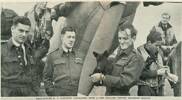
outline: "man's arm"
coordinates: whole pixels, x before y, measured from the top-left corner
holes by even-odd
[[[131,62],[125,67],[123,72],[119,75],[121,76],[116,76],[118,77],[110,75],[105,75],[105,79],[103,81],[106,86],[120,88],[125,86],[129,86],[139,79],[139,77],[143,69],[143,66],[144,62],[142,58],[143,57],[136,57],[132,58]]]

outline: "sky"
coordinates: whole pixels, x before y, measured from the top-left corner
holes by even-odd
[[[161,15],[163,12],[167,12],[171,15],[171,19],[170,23],[171,23],[173,27],[178,41],[182,41],[182,21],[182,3],[165,3],[159,6],[154,6],[144,7],[142,3],[141,3],[137,9],[136,15],[135,16],[133,24],[136,28],[138,31],[137,39],[136,40],[135,45],[136,47],[140,45],[145,43],[146,42],[146,38],[149,33],[149,32],[152,27],[152,26],[157,25],[157,24],[160,20]],[[14,3],[8,2],[8,3],[3,2],[3,4],[1,1],[1,7],[6,8],[13,9],[19,15],[24,15],[25,12],[33,8],[33,7],[36,2],[12,2]],[[59,2],[48,2],[48,7],[52,7],[56,4],[61,3]]]

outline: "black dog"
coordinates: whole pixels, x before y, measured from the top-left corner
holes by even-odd
[[[101,54],[94,52],[93,53],[96,58],[97,62],[97,65],[93,73],[93,74],[96,73],[101,73],[105,75],[108,75],[106,74],[110,75],[112,72],[113,67],[112,62],[108,60],[108,58],[109,54],[107,50],[105,52]],[[93,85],[99,86],[104,85],[102,83],[104,82],[97,82]]]

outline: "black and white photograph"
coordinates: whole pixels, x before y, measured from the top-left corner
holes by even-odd
[[[24,1],[0,1],[1,23],[1,68],[1,100],[12,99],[18,97],[23,97],[22,100],[31,97],[36,100],[57,99],[87,99],[91,96],[90,100],[95,100],[100,97],[107,100],[107,97],[119,97],[131,97],[135,97],[139,99],[143,97],[149,100],[156,97],[161,99],[167,97],[177,100],[182,96],[181,90],[182,52],[182,1],[133,1],[121,0],[115,1],[109,0],[101,1],[71,1],[67,0],[43,1]],[[128,100],[126,98],[122,100]]]

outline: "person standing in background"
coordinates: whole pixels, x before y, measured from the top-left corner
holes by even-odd
[[[174,31],[172,26],[169,22],[171,18],[171,16],[167,13],[163,13],[161,16],[161,20],[158,25],[154,26],[153,27],[151,30],[152,31],[156,32],[154,31],[156,31],[160,33],[161,33],[163,44],[162,42],[161,49],[163,52],[164,58],[163,56],[164,65],[168,64],[167,63],[168,57],[173,48],[176,46],[177,42]]]

